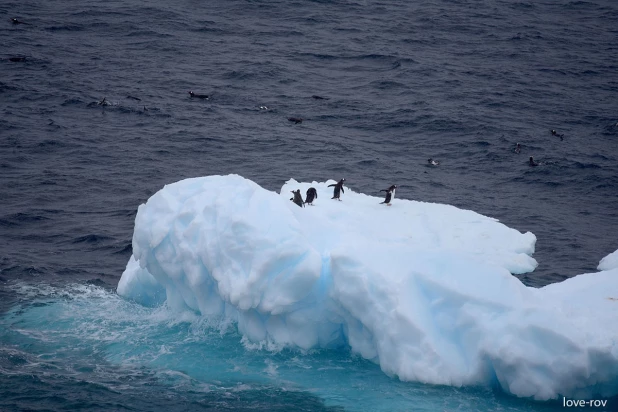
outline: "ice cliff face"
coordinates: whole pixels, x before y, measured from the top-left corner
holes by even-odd
[[[167,186],[139,207],[135,225],[132,256],[118,286],[118,294],[151,306],[166,301],[170,306],[198,311],[203,315],[229,318],[237,323],[239,331],[251,341],[268,341],[301,349],[346,347],[379,364],[385,373],[406,380],[449,385],[500,384],[505,391],[519,396],[549,399],[562,395],[574,397],[607,396],[618,394],[618,269],[585,275],[539,289],[526,287],[510,273],[532,272],[537,263],[531,256],[537,238],[531,233],[523,234],[485,216],[450,206],[395,199],[390,207],[379,203],[384,199],[345,190],[341,201],[331,200],[334,181],[308,184],[289,180],[277,195],[237,175],[188,179]],[[290,200],[293,190],[300,189],[303,197],[309,187],[315,187],[319,195],[313,206],[299,207]]]

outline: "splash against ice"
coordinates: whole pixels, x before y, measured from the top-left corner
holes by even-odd
[[[134,229],[132,256],[118,286],[118,294],[151,306],[166,301],[171,307],[190,308],[204,315],[231,318],[245,337],[253,342],[273,342],[303,349],[346,347],[378,363],[385,373],[406,380],[449,385],[499,384],[507,393],[544,400],[564,396],[579,398],[618,395],[618,268],[577,277],[539,289],[527,287],[512,275],[532,271],[538,263],[531,257],[537,237],[530,233],[521,233],[487,217],[451,206],[395,199],[389,209],[379,204],[383,199],[347,190],[343,202],[331,201],[333,181],[305,183],[289,180],[278,195],[236,175],[188,179],[167,186],[139,207]],[[299,208],[289,200],[291,189],[304,191],[315,186],[319,195],[313,208]]]

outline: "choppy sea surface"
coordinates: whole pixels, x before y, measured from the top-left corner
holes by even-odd
[[[402,382],[383,374],[377,366],[350,353],[322,351],[304,353],[270,348],[245,342],[232,326],[187,313],[180,317],[164,308],[145,308],[119,298],[113,291],[131,254],[131,239],[136,208],[164,185],[191,176],[237,173],[275,191],[290,178],[306,181],[346,178],[349,188],[377,196],[380,189],[397,183],[397,197],[450,204],[491,216],[516,229],[536,233],[538,269],[519,278],[529,286],[538,287],[594,270],[602,257],[618,248],[618,3],[611,0],[575,1],[325,1],[230,0],[226,1],[7,1],[0,2],[0,411],[51,410],[163,410],[510,411],[563,410],[561,401],[542,403],[507,396],[495,388],[454,388]],[[209,99],[190,98],[189,91],[209,95]],[[428,157],[440,161],[438,168],[427,165]],[[297,124],[286,120],[291,116],[305,119]],[[540,164],[528,166],[530,155]],[[12,24],[13,17],[27,24]],[[512,151],[519,141],[521,153]]]

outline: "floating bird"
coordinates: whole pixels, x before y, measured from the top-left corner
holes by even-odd
[[[296,124],[302,123],[303,119],[301,118],[294,117],[290,117],[289,119],[288,117],[288,121],[293,122]]]
[[[197,94],[191,91],[188,92],[192,98],[207,99],[209,99],[209,96],[207,95],[201,94]]]
[[[557,130],[552,129],[551,132],[552,135],[560,138],[561,142],[564,138],[564,134],[559,134],[555,131]]]
[[[438,164],[440,163],[436,161],[431,158],[428,159],[428,164],[434,166],[440,165]]]

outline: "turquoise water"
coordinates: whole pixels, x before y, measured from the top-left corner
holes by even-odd
[[[543,403],[515,398],[490,388],[459,388],[404,382],[384,374],[378,366],[345,350],[324,350],[304,352],[282,348],[270,343],[256,344],[245,342],[233,325],[216,319],[206,319],[192,312],[174,312],[166,307],[148,308],[124,300],[111,291],[95,285],[72,285],[60,287],[18,284],[12,287],[19,300],[0,318],[0,338],[3,343],[0,367],[2,385],[6,395],[0,402],[2,410],[14,408],[27,397],[29,385],[36,394],[36,405],[55,409],[148,409],[150,402],[162,409],[166,401],[171,409],[262,410],[429,411],[541,411],[562,410],[561,402]],[[49,396],[41,396],[40,388],[45,386],[51,384]],[[98,392],[105,402],[97,399]],[[18,397],[18,389],[25,393]]]

